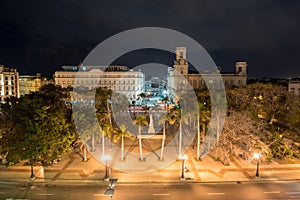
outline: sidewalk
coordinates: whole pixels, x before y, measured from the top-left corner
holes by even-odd
[[[184,173],[186,180],[184,181],[180,180],[182,165],[182,161],[177,161],[166,168],[158,170],[154,172],[148,172],[132,173],[119,171],[114,169],[110,169],[109,174],[110,178],[118,178],[118,183],[172,183],[195,182],[232,182],[255,181],[266,181],[275,180],[279,181],[288,180],[300,180],[300,164],[278,164],[274,163],[269,165],[260,165],[259,171],[260,173],[260,177],[255,177],[256,169],[256,164],[250,163],[240,159],[234,158],[230,160],[229,166],[225,166],[219,162],[214,160],[209,156],[201,161],[194,160],[196,156],[194,151],[190,150],[187,153],[189,157],[187,161],[188,171]],[[39,166],[34,166],[34,172],[36,176],[35,182],[50,183],[71,183],[84,184],[89,183],[98,184],[105,183],[103,180],[105,172],[105,166],[90,155],[88,162],[83,162],[80,155],[75,151],[63,157],[61,161],[48,167],[43,168]],[[18,165],[0,169],[0,181],[15,181],[28,182],[30,174],[30,166],[24,166]]]

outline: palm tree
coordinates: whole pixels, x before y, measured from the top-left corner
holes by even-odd
[[[160,107],[160,106],[154,103],[154,105],[153,109],[155,114],[154,115],[154,119],[156,122],[157,118],[157,113],[159,113]]]
[[[165,111],[168,112],[167,108],[167,104],[170,100],[168,96],[165,97],[160,101],[164,102],[165,106]]]
[[[80,148],[84,155],[83,156],[83,161],[87,161],[87,152],[89,149],[88,143],[87,145],[88,140],[92,139],[92,150],[94,150],[94,144],[95,140],[94,135],[97,130],[99,130],[98,124],[94,118],[94,110],[89,108],[82,105],[77,105],[79,106],[73,114],[74,120],[76,122],[78,131],[80,132],[80,136],[81,146]]]
[[[164,148],[165,141],[166,137],[166,127],[168,116],[167,114],[165,117],[160,118],[159,123],[159,124],[163,124],[163,136],[162,140],[161,151],[160,160],[163,160]]]
[[[137,125],[138,125],[138,130],[139,134],[138,139],[139,137],[139,144],[140,156],[140,160],[145,160],[143,159],[142,146],[142,136],[141,134],[142,126],[147,126],[148,124],[148,122],[146,116],[144,116],[140,115],[142,116],[137,116],[137,118],[132,122]]]
[[[146,96],[146,94],[145,93],[141,93],[137,95],[140,96],[141,100],[142,101]]]
[[[128,131],[128,127],[126,127],[126,126],[122,124],[119,128],[115,129],[114,134],[114,136],[113,141],[116,142],[121,138],[121,161],[124,161],[124,145],[125,141],[124,143],[125,138],[134,139],[134,136]]]
[[[206,102],[202,103],[203,102],[199,102],[199,109],[197,119],[197,154],[197,159],[200,159],[200,142],[204,142],[203,141],[203,139],[205,135],[206,130],[206,126],[208,123],[210,119],[210,109],[208,107]],[[201,131],[202,133],[202,141],[201,140]],[[200,126],[202,127],[202,131],[200,130]]]
[[[101,133],[102,131],[102,155],[106,154],[105,153],[105,136],[108,136],[106,137],[111,138],[112,134],[113,128],[110,124],[111,123],[104,123],[101,128],[102,128]]]
[[[178,154],[179,156],[182,152],[182,116],[181,109],[178,109],[176,108],[172,110],[171,115],[171,123],[172,125],[172,121],[173,119],[173,123],[177,122],[179,126],[179,137],[178,150]]]
[[[175,108],[173,109],[172,109],[170,114],[168,115],[167,116],[167,120],[168,120],[170,124],[175,124],[177,122],[179,126],[179,137],[178,150],[178,154],[179,156],[182,152],[182,121],[184,121],[187,125],[188,121],[187,123],[187,117],[186,117],[187,115],[186,114],[184,118],[181,111],[181,109]]]
[[[112,90],[105,90],[100,87],[96,89],[95,100],[95,107],[97,111],[98,121],[99,119],[100,124],[102,124],[101,121],[105,121],[103,122],[109,121],[110,124],[112,124],[111,114],[111,110],[110,106],[111,102]]]
[[[216,120],[216,125],[217,139],[216,143],[217,145],[220,135],[221,130],[220,124],[221,126],[221,121],[224,121],[225,116],[223,116],[226,111],[226,97],[223,97],[221,93],[220,94],[216,94],[215,96],[216,97],[211,99],[212,103],[212,106],[213,104],[215,108],[215,112],[211,115],[214,116]]]

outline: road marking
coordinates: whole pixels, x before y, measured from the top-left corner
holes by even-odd
[[[35,195],[42,196],[53,196],[55,194],[47,193],[39,193],[41,194],[37,194]]]
[[[11,199],[14,200],[31,200],[29,199]]]
[[[287,192],[284,194],[300,194],[300,192]]]
[[[106,197],[108,195],[100,194],[94,194],[94,196],[99,197]]]
[[[160,194],[151,194],[154,196],[169,196],[171,194],[167,193],[164,193]]]
[[[281,192],[279,191],[268,191],[263,193],[267,194],[277,194]]]
[[[1,188],[16,188],[14,186],[2,185],[0,185]]]
[[[207,193],[207,195],[224,195],[226,193]]]

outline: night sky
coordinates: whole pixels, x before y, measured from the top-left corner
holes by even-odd
[[[300,77],[299,57],[300,49],[300,0],[205,0],[188,0],[182,1],[160,0],[147,0],[113,1],[89,0],[85,1],[73,0],[56,1],[52,0],[34,0],[21,1],[10,0],[1,2],[0,31],[0,64],[17,68],[20,74],[34,74],[38,72],[45,76],[50,76],[63,65],[76,65],[83,61],[87,54],[96,46],[104,40],[113,35],[129,29],[141,27],[162,27],[172,29],[183,33],[193,38],[205,48],[214,60],[217,65],[221,67],[223,71],[233,71],[234,62],[238,60],[246,60],[249,65],[249,77],[281,77],[285,78]],[[171,66],[173,57],[164,53],[150,52],[136,52],[133,59],[129,56],[117,60],[114,64],[121,64],[133,67],[146,63],[157,62]]]

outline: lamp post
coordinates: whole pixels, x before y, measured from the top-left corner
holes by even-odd
[[[35,179],[34,171],[33,170],[33,159],[30,160],[31,170],[31,174],[30,179],[33,180]]]
[[[259,169],[260,161],[261,153],[254,153],[254,155],[253,155],[256,160],[257,158],[257,162],[256,175],[254,176],[258,177],[260,176],[259,173]]]
[[[182,153],[179,157],[180,160],[182,160],[182,167],[181,180],[185,180],[184,173],[185,160],[189,159],[188,158],[188,156],[186,154],[182,155]]]
[[[108,181],[109,180],[109,176],[108,165],[107,166],[108,161],[112,158],[108,155],[102,155],[101,158],[103,162],[104,160],[105,164],[105,175],[104,180]]]
[[[35,157],[34,156],[30,159],[30,163],[31,171],[30,180],[34,180],[35,178],[34,169],[33,164],[34,166]]]

